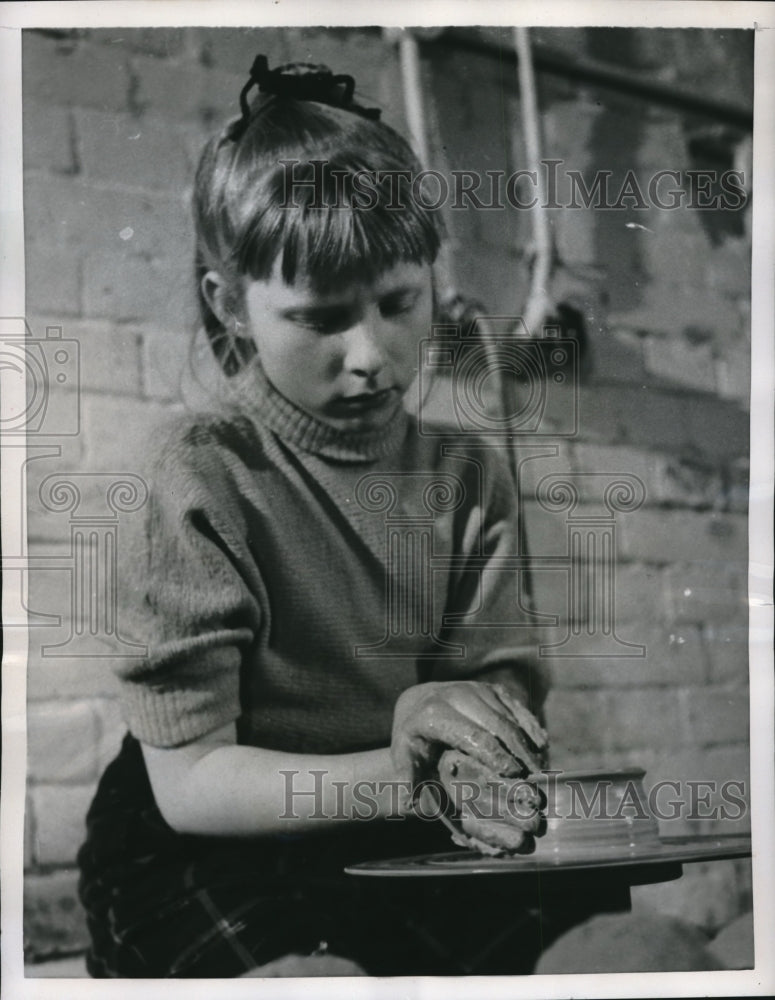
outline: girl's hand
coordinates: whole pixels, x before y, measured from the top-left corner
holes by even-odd
[[[494,774],[467,755],[455,750],[448,750],[441,756],[438,766],[440,784],[444,791],[440,797],[434,788],[439,817],[451,831],[453,843],[489,855],[497,855],[529,851],[544,825],[542,810],[546,800],[530,778],[504,778]]]
[[[458,749],[476,760],[493,773],[508,777],[522,777],[541,768],[540,753],[547,745],[547,735],[535,718],[503,685],[471,681],[431,682],[411,687],[400,695],[395,706],[391,743],[391,758],[400,775],[411,779],[414,788],[425,779],[436,776],[439,758],[447,748]]]

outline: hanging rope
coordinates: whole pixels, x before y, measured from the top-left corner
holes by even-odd
[[[404,28],[391,36],[395,38],[397,34],[405,113],[413,147],[424,170],[429,168],[431,159],[428,137],[428,129],[418,41],[416,35],[410,30]],[[456,295],[456,286],[450,249],[444,242],[434,265],[434,274],[439,301],[444,302],[453,300]]]
[[[523,315],[530,336],[540,336],[542,325],[552,306],[548,290],[553,262],[553,245],[546,205],[545,179],[542,169],[540,127],[534,67],[528,28],[514,27],[514,36],[518,67],[518,76],[521,104],[522,130],[528,168],[536,174],[536,204],[531,208],[532,234],[534,254],[530,288]]]
[[[414,148],[424,169],[430,165],[430,153],[425,105],[426,97],[423,86],[418,42],[414,32],[407,30],[394,33],[389,29],[388,37],[397,38],[406,118]],[[459,321],[463,335],[469,333],[467,328],[477,315],[483,315],[485,310],[476,308],[475,303],[467,303],[457,292],[450,247],[444,243],[434,267],[438,298],[444,312],[452,322]],[[512,382],[505,373],[494,342],[486,323],[480,322],[477,327],[478,341],[484,347],[487,371],[497,378],[496,392],[501,416],[516,412],[517,403]],[[516,482],[516,470],[514,450],[506,439],[503,443],[510,469]]]
[[[423,169],[429,166],[429,155],[418,43],[414,35],[408,29],[400,32],[398,46],[406,118],[413,144]]]
[[[415,150],[423,168],[428,168],[430,156],[418,43],[416,37],[407,29],[398,34],[399,57],[407,122]],[[553,257],[552,241],[544,208],[533,214],[533,237],[536,250],[530,294],[523,317],[532,336],[538,333],[549,308],[547,290]],[[524,135],[530,169],[535,169],[539,179],[538,204],[543,205],[543,181],[540,168],[540,144],[536,90],[530,46],[526,29],[515,29],[519,62],[519,79],[522,98]],[[500,411],[502,418],[519,412],[520,406],[515,382],[504,369],[492,337],[485,324],[481,323],[478,331],[486,353],[488,370],[497,377]],[[434,269],[440,298],[454,299],[456,295],[451,259],[448,251],[444,246]],[[519,488],[517,455],[512,439],[506,438],[503,443],[516,494]],[[518,525],[520,553],[528,554],[524,520],[520,516]],[[526,570],[520,578],[528,601],[532,590],[530,575]],[[386,37],[396,39],[396,33],[387,28]]]

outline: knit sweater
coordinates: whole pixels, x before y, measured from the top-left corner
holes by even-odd
[[[518,573],[497,561],[518,551],[513,488],[499,452],[480,441],[420,435],[416,421],[401,409],[386,427],[364,433],[340,431],[300,410],[277,392],[259,372],[240,392],[239,407],[225,416],[199,415],[176,420],[167,433],[155,465],[142,581],[141,632],[150,654],[140,661],[125,661],[117,668],[128,726],[137,738],[153,746],[177,746],[235,720],[240,743],[291,752],[344,753],[389,745],[394,701],[404,689],[421,681],[479,677],[506,665],[538,704],[543,687]]]

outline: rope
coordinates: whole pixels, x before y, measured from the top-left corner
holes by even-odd
[[[518,60],[518,78],[521,100],[523,135],[529,170],[535,172],[537,180],[537,192],[536,203],[531,209],[532,232],[535,257],[532,269],[530,289],[526,303],[523,318],[531,336],[538,336],[543,322],[550,309],[551,303],[548,291],[553,259],[553,246],[546,206],[546,197],[544,177],[541,167],[541,148],[538,107],[533,61],[528,29],[524,27],[514,27],[514,37]]]
[[[429,168],[431,159],[428,138],[427,117],[425,111],[425,101],[418,41],[412,30],[403,29],[398,34],[398,46],[405,114],[413,146],[421,165],[424,170]],[[440,300],[454,299],[456,286],[450,249],[443,243],[434,266],[434,275]]]

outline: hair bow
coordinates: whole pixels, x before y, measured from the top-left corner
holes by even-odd
[[[345,74],[334,74],[326,67],[300,63],[283,66],[270,70],[266,56],[258,55],[251,66],[249,78],[240,93],[241,118],[230,128],[229,137],[234,140],[239,139],[244,132],[251,118],[251,110],[248,101],[248,93],[255,85],[260,93],[302,101],[311,101],[337,107],[371,120],[379,120],[381,113],[380,109],[363,107],[353,101],[355,82],[352,76]]]

